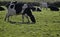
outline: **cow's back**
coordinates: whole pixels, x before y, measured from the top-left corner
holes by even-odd
[[[18,2],[15,6],[16,14],[19,14],[22,10],[22,6],[25,4],[19,3]]]

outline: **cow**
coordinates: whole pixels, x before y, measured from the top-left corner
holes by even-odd
[[[24,3],[26,4],[21,3],[17,3],[16,1],[14,2],[12,2],[7,5],[7,7],[8,13],[6,15],[4,20],[6,21],[6,20],[10,21],[9,18],[9,17],[14,15],[18,15],[22,14],[22,22],[24,22],[24,17],[25,15],[28,21],[28,24],[30,22],[28,17],[30,17],[30,18],[32,22],[32,23],[36,23],[35,17],[34,16],[31,11],[31,8],[27,5],[29,4]]]
[[[59,8],[55,6],[51,5],[49,5],[48,8],[50,8],[51,11],[59,11]]]

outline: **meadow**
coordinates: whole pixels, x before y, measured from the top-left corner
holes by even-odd
[[[7,12],[7,10],[3,11],[0,11],[0,37],[60,37],[60,11],[51,11],[48,9],[49,10],[43,9],[42,8],[42,12],[32,12],[35,17],[36,21],[36,23],[34,24],[27,24],[17,23],[23,21],[22,20],[21,15],[15,16],[10,17],[11,22],[12,21],[15,21],[16,23],[12,23],[5,21],[4,20],[5,16]],[[26,17],[25,19],[25,23],[27,21]]]

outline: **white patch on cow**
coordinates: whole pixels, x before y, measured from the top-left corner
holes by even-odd
[[[25,9],[28,7],[27,4],[24,4],[22,8]]]
[[[26,4],[24,4],[22,8],[21,14],[22,12],[23,14],[23,11],[29,6]]]
[[[6,14],[11,15],[15,15],[16,14],[15,5],[14,4],[10,4],[8,8],[8,13]],[[14,7],[12,8],[9,7],[12,5],[14,5]]]

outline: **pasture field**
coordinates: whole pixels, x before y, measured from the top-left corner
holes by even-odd
[[[22,15],[14,16],[10,17],[11,22],[12,21],[16,21],[16,23],[12,23],[10,22],[4,21],[5,16],[7,11],[0,11],[0,37],[60,37],[60,11],[50,11],[49,9],[47,10],[43,9],[45,10],[42,9],[42,12],[33,12],[34,17],[35,15],[36,23],[34,24],[29,23],[31,24],[27,24],[17,23],[22,21],[21,16]],[[26,17],[25,19],[25,23],[27,21]]]

